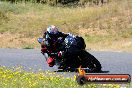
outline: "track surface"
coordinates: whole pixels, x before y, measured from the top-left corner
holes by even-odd
[[[0,49],[0,66],[12,67],[23,66],[25,70],[30,71],[34,71],[36,72],[40,70],[40,69],[45,71],[48,70],[53,71],[57,71],[57,67],[52,68],[48,67],[44,58],[42,54],[41,54],[39,49]],[[102,68],[103,72],[101,73],[111,73],[128,74],[132,75],[132,52],[89,52],[92,54],[99,60],[102,65]],[[76,73],[69,73],[63,74],[63,72],[58,72],[58,74],[61,74],[66,76],[67,77],[74,76],[72,75]]]

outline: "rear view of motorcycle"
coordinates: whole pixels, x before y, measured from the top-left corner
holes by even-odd
[[[61,48],[58,52],[58,50],[54,52],[55,51],[48,50],[48,47],[47,49],[46,44],[41,50],[43,55],[44,55],[47,62],[48,63],[50,61],[54,64],[53,65],[49,65],[50,67],[54,67],[52,66],[57,65],[59,70],[60,69],[61,69],[65,71],[75,71],[81,66],[83,68],[87,69],[91,72],[100,72],[102,67],[101,66],[100,62],[92,55],[85,50],[86,45],[83,38],[79,36],[75,36],[71,34],[68,34],[68,35],[64,40],[62,44],[61,44],[63,48]],[[38,42],[41,44],[45,42],[43,38],[38,38]],[[45,50],[42,50],[43,49]],[[50,60],[49,59],[50,57]]]

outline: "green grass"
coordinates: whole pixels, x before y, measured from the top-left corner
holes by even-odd
[[[1,67],[0,68],[0,76],[1,74],[0,81],[0,87],[3,88],[54,88],[52,87],[57,88],[67,88],[68,86],[71,87],[78,87],[78,86],[74,80],[70,78],[65,78],[55,74],[56,73],[48,72],[42,72],[36,73],[21,71],[20,68],[18,68],[11,70]]]
[[[28,4],[22,3],[13,4],[6,2],[1,2],[0,5],[0,33],[2,34],[6,34],[8,33],[12,35],[10,36],[20,35],[15,39],[8,39],[10,40],[14,40],[11,42],[7,41],[6,42],[10,43],[14,42],[14,45],[18,39],[21,41],[17,42],[20,46],[15,48],[22,48],[26,46],[26,44],[28,45],[32,45],[31,42],[26,42],[25,40],[25,45],[21,44],[24,42],[22,42],[24,38],[29,38],[33,39],[34,38],[41,37],[42,33],[42,32],[46,30],[47,26],[53,24],[59,27],[61,31],[66,32],[70,32],[74,34],[78,34],[82,36],[86,39],[86,43],[101,43],[108,42],[108,39],[111,43],[114,40],[120,41],[125,40],[127,38],[131,40],[132,36],[132,18],[131,16],[132,4],[131,0],[116,0],[118,1],[113,1],[109,3],[102,6],[93,6],[77,7],[55,7],[47,5],[40,4],[34,3],[26,3]],[[10,46],[3,44],[5,43],[0,43],[0,47],[10,47],[14,48],[14,46]],[[39,45],[38,43],[34,41],[33,47],[38,47]],[[1,41],[1,42],[5,42],[6,41]]]
[[[0,11],[3,15],[9,19],[5,22],[7,23],[0,26],[3,27],[0,31],[5,29],[6,30],[10,32],[27,32],[38,31],[40,32],[49,25],[52,24],[54,24],[58,26],[62,29],[66,31],[73,30],[73,32],[78,33],[78,31],[79,27],[86,28],[92,27],[92,28],[96,27],[97,28],[101,29],[103,28],[99,28],[99,26],[109,30],[112,28],[114,28],[118,29],[116,27],[120,26],[121,23],[116,25],[113,25],[117,22],[114,23],[111,18],[112,17],[114,17],[120,14],[123,15],[122,11],[125,11],[125,9],[130,9],[130,8],[126,1],[124,5],[124,3],[121,3],[125,1],[114,3],[113,3],[109,5],[105,5],[101,7],[95,6],[97,7],[84,7],[86,8],[80,7],[75,8],[63,7],[65,8],[59,7],[52,7],[47,5],[30,3],[26,4],[22,3],[24,4],[19,3],[17,4],[13,4],[2,2],[2,4],[0,6]],[[122,21],[126,19],[127,22],[128,18],[123,17],[125,18],[121,19]],[[108,25],[106,27],[102,25],[104,24]],[[99,21],[100,24],[96,23]],[[122,6],[123,4],[123,8]],[[114,30],[116,29],[112,29]],[[33,36],[32,34],[31,36]],[[120,4],[122,5],[119,5]]]
[[[120,88],[118,87],[122,85],[120,84],[121,85],[115,84],[106,84],[108,85],[104,84],[87,84],[83,86],[78,85],[75,79],[75,78],[71,77],[73,78],[69,78],[59,75],[56,74],[56,73],[48,71],[43,71],[45,72],[40,71],[35,73],[31,72],[24,71],[22,68],[23,67],[12,68],[8,69],[5,67],[0,67],[0,87],[3,88],[92,88],[90,87],[94,88],[98,88],[102,87],[109,88]],[[126,86],[129,87],[129,84]],[[64,74],[66,74],[65,72]]]

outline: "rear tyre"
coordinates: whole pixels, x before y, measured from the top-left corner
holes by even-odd
[[[84,58],[82,60],[83,64],[82,62],[82,66],[83,68],[87,68],[92,72],[100,72],[102,67],[100,63],[94,56],[89,53],[85,51],[83,51],[83,54],[82,54]]]

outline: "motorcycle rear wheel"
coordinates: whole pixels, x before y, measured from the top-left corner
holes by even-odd
[[[84,50],[85,51],[81,52],[81,57],[83,54],[82,62],[82,66],[83,68],[87,68],[92,72],[101,72],[101,69],[102,67],[99,61],[92,55],[86,51]]]

